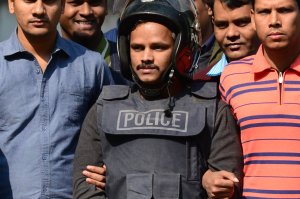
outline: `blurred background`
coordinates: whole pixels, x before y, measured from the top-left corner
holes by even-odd
[[[2,41],[8,38],[13,30],[15,29],[17,24],[16,23],[15,16],[10,14],[8,11],[8,5],[7,0],[0,0],[0,41]],[[118,16],[117,14],[113,15],[112,12],[112,5],[113,1],[108,0],[108,4],[109,12],[105,19],[105,21],[102,27],[102,31],[105,32],[116,26],[116,23]]]

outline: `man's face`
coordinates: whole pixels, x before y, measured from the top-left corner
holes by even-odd
[[[266,49],[275,50],[288,50],[292,52],[296,49],[299,49],[300,43],[300,13],[298,5],[295,0],[255,0],[255,8],[252,13],[252,17],[254,22],[253,24],[256,29],[259,38],[262,42]]]
[[[9,10],[11,14],[15,14],[18,25],[18,34],[23,34],[28,36],[39,37],[44,37],[49,35],[56,34],[56,28],[61,14],[63,10],[64,0],[8,0]]]
[[[156,85],[161,83],[161,79],[163,75],[169,67],[171,61],[171,57],[174,45],[174,39],[172,36],[172,32],[166,27],[158,23],[150,22],[146,22],[137,25],[133,30],[130,35],[130,52],[131,64],[134,72],[142,83],[149,85]]]
[[[99,36],[101,31],[101,27],[104,21],[107,11],[106,0],[66,0],[65,8],[64,12],[61,16],[60,21],[63,36],[69,39],[73,40],[77,40],[77,38],[84,39],[92,39]]]
[[[257,35],[251,23],[251,16],[250,14],[252,7],[251,3],[238,8],[232,9],[228,8],[225,4],[220,2],[220,0],[215,0],[214,7],[214,17],[213,17],[215,37],[223,51],[230,61],[237,60],[249,55],[254,54],[257,50],[259,44],[258,40]]]

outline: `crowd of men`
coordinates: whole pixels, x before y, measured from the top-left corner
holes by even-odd
[[[107,39],[101,28],[107,14],[107,0],[8,0],[8,12],[15,15],[18,25],[9,38],[0,44],[0,198],[15,199],[56,198],[60,199],[79,198],[109,198],[113,199],[170,198],[300,198],[300,147],[299,142],[300,106],[300,0],[147,0],[115,1],[121,8],[116,34],[117,42]],[[59,23],[61,28],[60,34],[57,29]]]

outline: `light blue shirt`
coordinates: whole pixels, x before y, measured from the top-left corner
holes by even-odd
[[[209,76],[220,76],[223,71],[225,67],[228,63],[228,62],[224,53],[223,53],[221,58],[211,69],[207,74]]]
[[[14,32],[8,40],[0,43],[0,198],[29,199],[47,198],[72,199],[72,161],[78,139],[80,127],[87,112],[97,98],[104,84],[109,84],[111,80],[110,72],[100,54],[90,51],[79,45],[61,38],[57,33],[57,41],[50,60],[43,74],[38,63],[31,53],[25,51]]]

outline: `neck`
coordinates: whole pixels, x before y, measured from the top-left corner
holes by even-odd
[[[76,41],[74,41],[89,49],[90,50],[94,51],[98,51],[98,47],[100,43],[101,39],[102,36],[96,36],[98,37],[91,38],[87,38]]]
[[[57,36],[56,33],[49,34],[41,36],[35,36],[27,34],[22,31],[20,31],[20,28],[18,28],[17,33],[18,38],[23,47],[29,52],[33,54],[39,54],[37,55],[43,54],[47,54],[51,55],[53,48],[55,44],[56,36]]]
[[[90,50],[94,51],[98,51],[98,49],[97,49],[102,37],[103,37],[103,34],[100,30],[100,33],[95,35],[91,37],[84,37],[75,35],[71,35],[67,33],[67,32],[62,29],[61,33],[63,38],[71,40],[89,49]]]
[[[271,67],[276,69],[277,71],[281,71],[282,73],[285,69],[289,68],[296,58],[299,56],[300,52],[300,48],[298,45],[298,49],[289,50],[285,49],[274,51],[276,50],[264,48],[263,50],[264,54],[264,55],[267,61],[271,66]]]
[[[172,78],[172,82],[168,83],[163,86],[158,87],[157,92],[160,92],[156,94],[158,95],[152,95],[154,96],[148,95],[147,94],[147,89],[144,90],[140,88],[140,92],[141,96],[145,99],[152,100],[166,98],[171,96],[175,96],[179,95],[182,91],[184,87],[183,81],[178,78]],[[151,93],[151,89],[149,89],[150,91]],[[154,88],[153,91],[155,90]]]
[[[38,36],[27,34],[22,31],[20,27],[18,27],[17,34],[19,40],[22,45],[26,51],[30,52],[36,59],[40,65],[40,66],[43,72],[44,71],[49,60],[50,60],[52,52],[54,47],[57,34],[56,32],[54,33],[49,33],[44,35]]]

